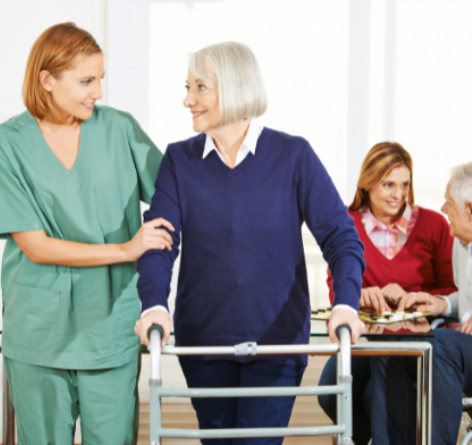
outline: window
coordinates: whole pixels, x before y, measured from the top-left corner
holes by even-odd
[[[371,60],[369,142],[371,146],[378,141],[385,129],[384,113],[385,97],[390,93],[394,99],[393,122],[389,123],[394,130],[394,139],[399,142],[411,153],[414,163],[415,200],[419,205],[439,211],[441,206],[451,167],[472,160],[472,36],[472,3],[466,0],[373,0],[372,8]],[[383,32],[388,21],[395,21],[395,50],[387,52]],[[394,68],[395,79],[389,90],[385,88],[385,72],[378,67],[386,66],[385,59],[391,59],[390,66]],[[386,6],[389,2],[396,4],[396,16],[387,15]]]

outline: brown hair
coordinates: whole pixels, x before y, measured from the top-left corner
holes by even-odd
[[[375,186],[396,167],[405,166],[410,170],[411,176],[409,191],[407,199],[409,203],[414,204],[413,178],[413,165],[411,156],[399,143],[393,142],[382,142],[373,146],[364,159],[361,170],[354,199],[348,209],[355,211],[369,204],[370,200],[368,190]]]
[[[64,121],[54,103],[51,94],[41,86],[39,76],[41,71],[46,70],[58,79],[63,71],[74,67],[78,55],[86,56],[103,52],[96,41],[90,33],[78,27],[72,22],[53,25],[44,31],[35,42],[28,57],[23,85],[23,99],[26,107],[32,116],[40,120],[44,120],[62,125]]]

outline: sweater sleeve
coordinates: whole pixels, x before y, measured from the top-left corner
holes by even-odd
[[[304,140],[304,146],[299,160],[298,201],[300,210],[304,220],[314,236],[323,253],[323,257],[327,262],[333,279],[332,288],[335,296],[333,306],[340,304],[346,304],[358,311],[362,282],[362,276],[365,266],[363,255],[363,245],[360,241],[353,221],[339,195],[326,170],[308,143]]]
[[[144,214],[144,222],[161,217],[171,222],[175,228],[175,232],[169,232],[172,237],[172,250],[151,250],[147,252],[138,260],[137,269],[139,276],[137,286],[142,305],[142,311],[157,305],[163,306],[168,310],[168,301],[173,264],[179,253],[181,225],[181,214],[174,165],[168,148],[162,160],[155,184],[155,190],[150,207]]]
[[[438,286],[438,288],[429,293],[433,295],[449,295],[458,290],[454,284],[452,265],[452,255],[454,239],[450,234],[450,227],[446,220],[441,216],[439,216],[437,225],[435,225],[432,243],[433,243],[433,256],[432,260]]]

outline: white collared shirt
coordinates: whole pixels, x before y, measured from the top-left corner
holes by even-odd
[[[257,142],[264,128],[258,124],[254,119],[250,119],[250,122],[246,136],[242,144],[237,153],[235,167],[239,165],[247,156],[250,153],[255,154]],[[226,166],[226,162],[223,156],[217,148],[215,143],[213,139],[210,135],[206,135],[204,150],[202,157],[204,160],[212,151],[216,151],[221,160]]]

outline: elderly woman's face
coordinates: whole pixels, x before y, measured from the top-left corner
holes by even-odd
[[[399,215],[398,214],[405,202],[407,198],[409,191],[411,179],[411,174],[409,169],[404,165],[392,169],[390,173],[381,180],[380,183],[368,190],[369,194],[371,210],[376,218],[383,223],[390,224],[394,223]]]
[[[190,110],[193,118],[193,129],[197,132],[201,133],[206,133],[212,129],[219,126],[219,114],[218,91],[217,85],[210,82],[198,79],[189,69],[186,84],[187,94],[184,101],[184,106]]]

